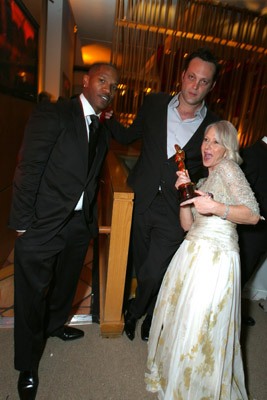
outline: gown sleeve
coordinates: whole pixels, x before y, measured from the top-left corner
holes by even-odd
[[[229,197],[233,199],[233,205],[244,205],[248,207],[254,215],[260,215],[259,206],[253,192],[240,167],[234,162],[230,160],[224,160],[220,164],[218,169],[218,173],[228,193]]]

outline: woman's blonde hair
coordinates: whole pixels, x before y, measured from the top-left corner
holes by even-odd
[[[242,159],[239,154],[239,149],[238,134],[236,129],[230,121],[223,120],[210,124],[205,130],[205,134],[212,126],[215,130],[216,138],[219,144],[226,148],[225,158],[232,160],[240,165],[242,163]]]

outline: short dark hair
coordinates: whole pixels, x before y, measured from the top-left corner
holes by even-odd
[[[209,48],[203,47],[196,50],[189,55],[185,58],[184,67],[183,71],[186,71],[188,67],[190,62],[195,58],[199,58],[207,62],[213,63],[215,67],[215,72],[213,78],[213,83],[217,80],[220,69],[219,61],[212,52]]]
[[[38,96],[37,101],[39,102],[48,101],[50,102],[51,100],[51,96],[52,98],[51,94],[45,91],[43,91],[39,93]]]
[[[95,63],[89,66],[88,71],[88,73],[89,75],[90,71],[95,70],[97,71],[98,70],[103,66],[107,66],[113,68],[119,75],[119,72],[117,66],[115,64],[104,62],[99,62]]]

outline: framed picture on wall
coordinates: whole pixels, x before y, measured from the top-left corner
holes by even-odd
[[[1,5],[0,20],[0,45],[1,49],[0,56],[0,92],[35,102],[37,98],[38,70],[38,25],[22,2],[21,0],[3,0]]]

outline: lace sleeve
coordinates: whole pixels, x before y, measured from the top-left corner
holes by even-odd
[[[233,200],[234,205],[244,205],[248,207],[254,215],[260,215],[259,206],[257,202],[253,192],[241,169],[237,164],[230,160],[223,160],[218,167],[218,171],[229,195]]]

